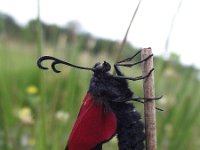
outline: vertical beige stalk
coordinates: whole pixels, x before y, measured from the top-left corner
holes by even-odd
[[[144,105],[144,109],[145,125],[146,143],[146,150],[157,150],[157,145],[156,126],[156,115],[155,104],[155,100],[145,100]],[[153,98],[155,97],[154,88],[154,71],[150,74],[151,75],[143,80],[144,97],[147,98]],[[153,67],[153,57],[151,57],[151,58],[144,62],[143,62],[142,66],[143,74],[144,75],[148,74],[149,72]],[[152,54],[152,52],[151,48],[143,48],[141,54],[141,59],[147,58],[148,56]]]

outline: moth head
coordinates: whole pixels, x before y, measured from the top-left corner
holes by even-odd
[[[95,72],[100,72],[104,73],[110,71],[111,67],[109,63],[105,61],[102,63],[99,62],[94,65],[93,70]]]

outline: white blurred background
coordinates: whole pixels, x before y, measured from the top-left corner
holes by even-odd
[[[128,40],[135,46],[142,47],[152,47],[155,54],[158,55],[162,55],[167,58],[172,51],[178,54],[182,63],[188,65],[194,65],[200,69],[199,52],[200,20],[200,0],[194,0],[142,0],[141,4],[128,36]],[[80,23],[81,29],[88,32],[95,36],[117,40],[122,40],[128,25],[137,5],[140,0],[103,0],[99,1],[95,0],[40,0],[40,16],[42,21],[59,25],[64,26],[69,22],[74,20]],[[28,21],[37,17],[38,0],[0,0],[0,11],[7,14],[11,15],[16,21],[22,25],[25,25]],[[169,36],[169,41],[166,47],[166,43]]]

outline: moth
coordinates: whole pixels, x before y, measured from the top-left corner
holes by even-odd
[[[86,67],[78,66],[51,56],[43,56],[39,58],[37,63],[40,69],[49,69],[41,64],[45,60],[52,60],[51,68],[57,73],[61,72],[56,68],[56,64],[64,64],[75,68],[92,71],[93,75],[90,82],[89,88],[84,99],[77,118],[72,130],[65,150],[102,150],[102,145],[110,140],[113,136],[117,135],[119,150],[143,150],[144,148],[145,133],[144,132],[144,125],[141,119],[141,115],[135,110],[135,106],[129,101],[134,101],[143,102],[144,99],[159,99],[162,97],[152,98],[144,98],[136,97],[133,91],[129,87],[127,80],[135,81],[144,79],[148,77],[152,72],[154,68],[151,69],[149,73],[143,76],[131,77],[127,77],[121,72],[119,68],[120,66],[129,67],[139,64],[148,60],[153,54],[142,60],[138,62],[134,63],[129,62],[138,55],[142,51],[139,51],[131,57],[122,60],[114,64],[115,74],[111,74],[109,71],[111,70],[111,66],[108,62],[104,61],[103,63],[96,63],[92,68]]]

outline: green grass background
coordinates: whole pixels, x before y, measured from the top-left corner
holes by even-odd
[[[60,65],[59,67],[62,73],[57,74],[52,71],[45,71],[38,69],[36,62],[38,58],[38,52],[35,45],[25,43],[13,40],[1,41],[0,48],[0,138],[0,149],[9,150],[45,150],[49,149],[54,150],[63,149],[65,146],[72,127],[78,113],[82,101],[87,91],[92,73],[87,71],[80,70]],[[165,110],[164,112],[157,112],[157,123],[158,149],[163,150],[198,150],[200,146],[200,119],[199,115],[200,111],[200,88],[198,72],[195,68],[183,66],[173,60],[165,61],[159,57],[154,60],[155,66],[155,86],[157,95],[164,95],[163,99],[157,102],[157,105]],[[95,56],[91,55],[89,51],[82,52],[78,49],[76,44],[66,48],[66,51],[57,49],[56,51],[50,46],[43,46],[43,53],[55,56],[83,66],[92,66],[98,61],[108,60],[112,65],[115,59],[102,52]],[[130,82],[130,86],[138,96],[142,96],[142,82]],[[135,68],[123,69],[126,75],[133,76],[139,75],[141,72],[140,66]],[[117,145],[116,138],[104,146],[105,150],[117,149]],[[143,114],[143,105],[136,103],[136,108]],[[49,62],[44,65],[49,65]],[[35,90],[30,91],[31,88]]]

